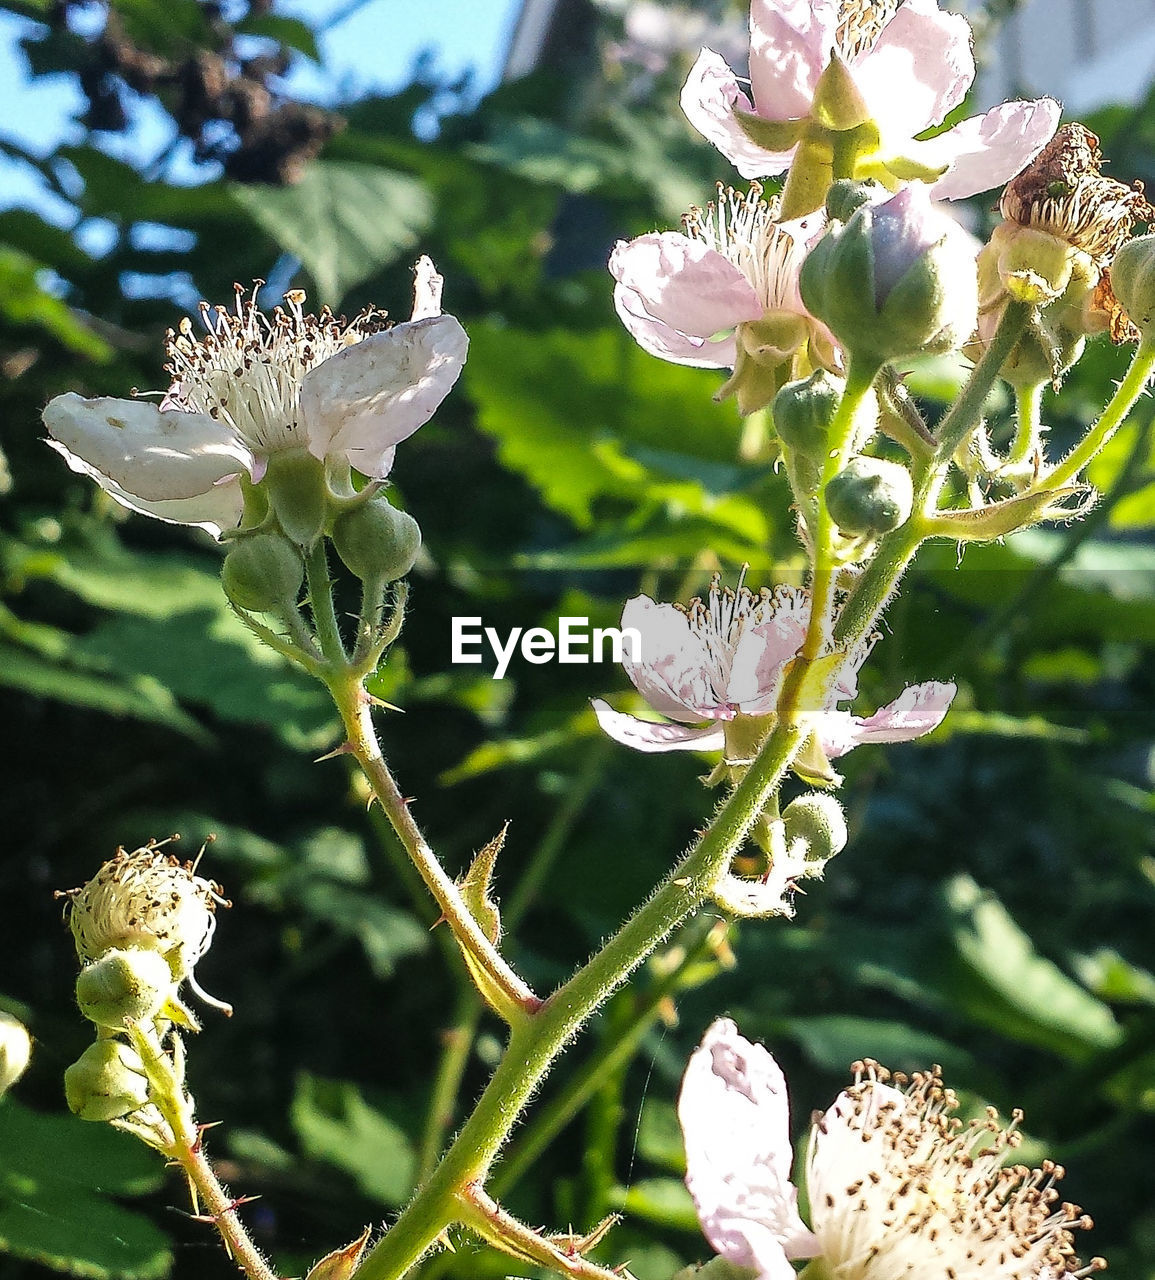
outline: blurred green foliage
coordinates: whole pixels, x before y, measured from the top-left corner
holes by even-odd
[[[203,866],[234,898],[199,975],[237,1009],[230,1023],[212,1015],[191,1049],[190,1080],[227,1182],[262,1199],[245,1213],[286,1276],[395,1212],[485,1079],[500,1031],[474,1008],[442,931],[341,759],[317,763],[337,731],[323,694],[256,644],[226,610],[216,582],[220,550],[198,533],[124,515],[42,446],[38,412],[52,394],[160,388],[162,331],[199,298],[230,301],[233,282],[267,277],[352,313],[372,301],[405,315],[416,252],[430,252],[446,278],[446,302],[473,336],[466,378],[437,418],[399,452],[393,495],[421,520],[427,549],[413,577],[411,618],[374,691],[405,712],[381,714],[384,748],[451,871],[513,819],[498,873],[511,957],[539,990],[563,977],[647,893],[711,808],[697,758],[637,756],[598,738],[587,698],[629,692],[616,668],[514,665],[506,682],[449,662],[450,617],[475,614],[502,631],[576,614],[608,626],[637,589],[681,599],[746,560],[754,583],[799,572],[784,484],[769,462],[744,461],[736,412],[710,401],[719,379],[645,357],[615,322],[604,260],[614,239],[668,224],[727,173],[672,107],[676,70],[639,85],[589,56],[573,70],[550,69],[441,116],[433,141],[413,132],[448,95],[419,77],[400,95],[349,102],[296,153],[292,136],[254,141],[228,116],[250,170],[207,153],[201,186],[173,180],[168,156],[116,160],[100,127],[46,157],[24,156],[70,211],[64,226],[26,209],[0,213],[0,430],[8,463],[0,522],[0,700],[5,728],[4,993],[38,1039],[31,1072],[0,1110],[0,1239],[7,1275],[223,1277],[234,1273],[205,1226],[183,1217],[184,1189],[132,1145],[62,1117],[61,1074],[87,1040],[71,1002],[75,961],[51,891],[83,882],[115,847],[180,830],[190,851],[217,832]],[[726,1010],[784,1061],[799,1122],[843,1085],[849,1061],[869,1054],[905,1071],[938,1060],[967,1100],[1025,1109],[1029,1149],[1070,1166],[1065,1192],[1096,1215],[1091,1247],[1134,1280],[1155,1279],[1155,953],[1151,920],[1155,905],[1155,449],[1145,404],[1092,473],[1107,498],[1087,521],[986,548],[929,547],[912,573],[864,675],[863,706],[878,706],[909,680],[956,678],[961,693],[944,731],[919,746],[863,749],[845,761],[852,844],[799,902],[797,922],[750,923],[730,935],[738,964],[724,969],[694,926],[674,978],[653,965],[609,1006],[552,1077],[511,1146],[503,1196],[527,1219],[585,1230],[612,1209],[628,1213],[601,1253],[654,1280],[707,1253],[683,1188],[672,1101],[686,1056],[710,1018]],[[67,27],[68,7],[11,0],[2,7],[29,19],[26,46],[35,73],[76,75],[93,92],[89,126],[114,124],[128,49],[181,66],[209,52],[235,71],[220,14],[187,0],[114,0],[120,64]],[[1103,401],[1127,354],[1097,345],[1045,407],[1054,449],[1071,440]],[[1155,179],[1155,102],[1095,121],[1119,177]],[[426,1264],[427,1275],[504,1276],[507,1261],[464,1240]],[[236,28],[317,56],[309,28],[256,7]],[[175,83],[159,77],[150,90],[192,138]],[[943,379],[928,369],[915,381],[932,411]],[[257,153],[269,174],[291,182],[250,181]]]

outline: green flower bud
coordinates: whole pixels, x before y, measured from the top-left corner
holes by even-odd
[[[831,516],[842,532],[847,535],[876,537],[898,527],[910,516],[913,502],[913,486],[909,472],[899,463],[862,456],[852,459],[844,469],[831,479],[825,490],[827,506]]]
[[[149,1097],[149,1088],[140,1056],[127,1045],[117,1040],[105,1039],[90,1045],[81,1057],[64,1072],[65,1095],[69,1107],[81,1120],[108,1121],[125,1116],[145,1105]]]
[[[269,457],[267,471],[261,483],[269,495],[271,505],[284,534],[301,547],[311,546],[321,534],[326,523],[328,495],[324,464],[304,449],[288,449],[275,452]]]
[[[31,1038],[24,1024],[14,1016],[4,1011],[0,1011],[0,1096],[7,1092],[23,1074],[29,1062],[31,1051]]]
[[[383,497],[378,497],[338,517],[333,527],[332,540],[341,559],[353,574],[364,581],[392,582],[408,574],[416,561],[421,545],[421,530],[416,520],[408,514],[395,508]]]
[[[788,849],[797,840],[805,842],[807,861],[826,861],[841,851],[847,843],[848,835],[845,818],[841,805],[834,796],[827,793],[813,792],[797,798],[787,805],[782,815]]]
[[[787,447],[815,457],[825,454],[828,432],[842,399],[844,381],[825,370],[818,370],[806,379],[787,383],[777,394],[772,404],[772,415],[776,432]]]
[[[826,324],[851,355],[877,364],[922,353],[942,353],[959,347],[974,330],[978,303],[975,263],[960,227],[932,207],[925,187],[918,184],[906,187],[882,204],[862,204],[844,225],[833,225],[803,263],[800,278],[801,295],[808,311]]]
[[[158,951],[135,947],[109,951],[81,971],[76,984],[77,1002],[82,1013],[98,1026],[121,1030],[128,1021],[143,1022],[156,1017],[174,992],[175,984],[168,962]]]
[[[1143,336],[1147,337],[1155,320],[1155,235],[1149,234],[1129,240],[1118,250],[1110,267],[1110,280],[1115,294],[1127,314]]]
[[[836,180],[831,186],[827,194],[825,207],[829,218],[834,221],[845,222],[863,205],[881,202],[887,194],[886,189],[874,181],[862,181],[844,178]]]
[[[303,564],[299,550],[283,534],[272,532],[259,532],[231,540],[222,568],[222,583],[227,596],[238,607],[252,613],[284,612],[295,607],[303,579]]]

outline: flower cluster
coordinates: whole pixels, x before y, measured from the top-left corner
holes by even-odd
[[[1004,1129],[993,1111],[966,1125],[954,1117],[957,1101],[934,1070],[905,1082],[869,1062],[855,1065],[856,1080],[812,1126],[805,1164],[805,1181],[811,1221],[809,1229],[798,1213],[798,1192],[790,1177],[793,1160],[786,1083],[778,1064],[764,1048],[743,1038],[730,1020],[715,1021],[690,1059],[679,1098],[679,1116],[686,1146],[687,1182],[707,1239],[724,1259],[757,1272],[761,1280],[791,1280],[791,1259],[821,1258],[827,1274],[850,1280],[938,1279],[977,1280],[988,1275],[1007,1280],[1055,1280],[1062,1276],[1083,1276],[1104,1266],[1099,1258],[1084,1267],[1077,1257],[1072,1232],[1092,1225],[1076,1206],[1060,1202],[1056,1187],[1064,1171],[1050,1162],[1037,1169],[1004,1163],[1018,1144],[1018,1113]]]

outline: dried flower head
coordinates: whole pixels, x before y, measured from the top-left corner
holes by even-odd
[[[1101,266],[1106,264],[1131,233],[1136,222],[1149,222],[1155,214],[1139,181],[1131,187],[1101,174],[1102,158],[1098,137],[1080,124],[1074,123],[1062,127],[1031,163],[1005,187],[999,206],[1004,218],[1023,227],[1044,231],[1088,253]]]
[[[218,885],[195,874],[196,862],[183,862],[163,850],[168,841],[150,841],[144,846],[128,852],[121,847],[87,884],[64,894],[68,899],[68,919],[79,957],[86,964],[115,949],[138,948],[157,951],[166,959],[176,982],[187,980],[194,992],[209,1004],[226,1010],[230,1007],[207,995],[197,984],[192,970],[210,946],[215,928],[216,905],[229,905]]]

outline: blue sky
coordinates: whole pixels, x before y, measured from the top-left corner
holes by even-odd
[[[479,90],[490,88],[497,80],[520,5],[519,0],[428,0],[422,5],[409,0],[366,0],[357,6],[348,0],[280,0],[275,12],[302,18],[316,29],[324,58],[325,73],[299,57],[289,79],[293,95],[321,101],[376,89],[394,89],[405,83],[416,55],[427,48],[436,52],[436,66],[450,77],[473,68]],[[9,14],[0,14],[0,135],[42,155],[70,136],[80,136],[71,119],[83,109],[83,98],[70,76],[30,79],[17,41],[37,25]],[[67,219],[67,207],[52,198],[29,167],[0,155],[0,207],[32,206],[61,222]],[[134,159],[158,154],[170,137],[163,113],[146,103],[133,113],[134,127],[126,136],[108,135],[102,143],[110,153]],[[196,181],[198,172],[190,163],[182,170],[189,181]]]

